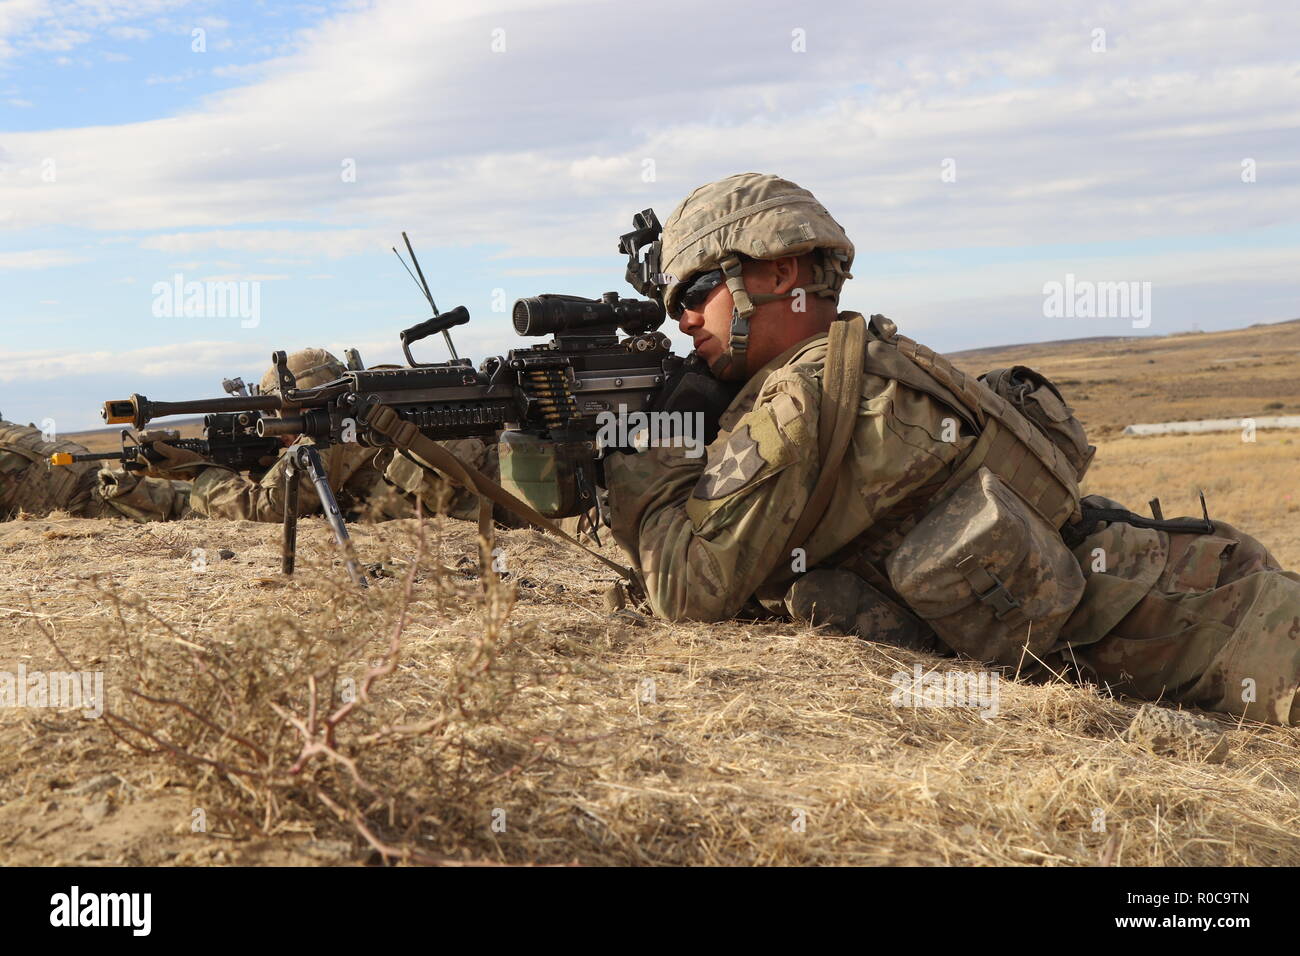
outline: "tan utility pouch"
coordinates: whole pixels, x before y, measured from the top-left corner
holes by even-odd
[[[1076,478],[1081,481],[1095,455],[1096,447],[1089,444],[1084,427],[1067,404],[1058,388],[1047,377],[1027,366],[1014,366],[985,373],[978,378],[997,394],[1006,400],[1045,435],[1064,455],[1074,469]]]
[[[1029,666],[1049,648],[1082,596],[1085,584],[1081,568],[1057,531],[1009,485],[986,467],[981,467],[922,519],[885,561],[891,586],[949,647],[972,658],[1016,667]]]

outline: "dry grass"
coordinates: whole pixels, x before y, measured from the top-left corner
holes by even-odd
[[[176,746],[241,769],[234,775],[166,753],[144,757],[111,733],[111,724],[62,713],[0,712],[0,746],[9,745],[0,795],[0,844],[14,862],[378,862],[377,845],[414,859],[595,864],[745,863],[1194,864],[1300,862],[1295,730],[1257,727],[1233,730],[1233,754],[1218,766],[1154,755],[1119,739],[1135,708],[1086,687],[1000,683],[999,713],[986,721],[971,710],[892,707],[892,675],[912,668],[973,669],[971,665],[769,622],[684,626],[597,611],[607,574],[574,561],[568,551],[530,531],[501,533],[510,573],[485,618],[471,527],[454,522],[430,537],[430,558],[413,578],[398,667],[375,685],[372,704],[340,727],[338,752],[357,760],[366,790],[335,760],[313,759],[298,784],[285,772],[301,756],[302,738],[271,706],[300,718],[310,709],[304,676],[335,671],[358,680],[383,658],[415,553],[412,521],[365,528],[357,541],[364,561],[384,560],[398,572],[361,597],[344,588],[339,568],[273,587],[275,528],[233,524],[214,542],[207,522],[146,526],[66,519],[10,524],[0,538],[13,570],[6,585],[4,641],[31,669],[57,660],[33,613],[77,664],[106,671],[110,706]],[[263,762],[232,737],[126,694],[132,685],[206,708],[273,757]],[[190,571],[190,547],[215,547],[228,537],[244,544],[235,558]],[[325,529],[309,520],[302,531],[307,553],[327,557]],[[206,680],[184,640],[227,669]],[[111,554],[119,555],[116,570],[96,576],[74,572]],[[426,723],[437,731],[382,735],[381,728]],[[207,814],[207,833],[190,832],[195,807]],[[87,793],[77,792],[107,773],[113,782]],[[240,691],[234,704],[220,700],[222,687]],[[20,589],[39,587],[28,609]],[[516,605],[500,623],[512,587]],[[467,680],[476,660],[492,664]]]
[[[1101,494],[1120,501],[1133,510],[1148,514],[1147,501],[1159,496],[1165,516],[1201,514],[1196,492],[1203,489],[1211,517],[1228,523],[1255,536],[1271,549],[1285,567],[1300,568],[1300,535],[1296,534],[1300,504],[1300,488],[1295,481],[1300,474],[1300,433],[1289,431],[1256,431],[1254,442],[1245,442],[1239,433],[1118,438],[1100,442],[1096,459],[1085,480],[1083,492]]]
[[[0,710],[0,854],[13,863],[330,864],[399,861],[619,864],[755,864],[1292,865],[1300,863],[1300,731],[1217,720],[1229,733],[1232,749],[1223,764],[1153,754],[1121,737],[1137,706],[1094,687],[1000,681],[997,714],[893,706],[894,675],[913,669],[974,671],[975,665],[770,622],[673,625],[603,608],[602,593],[612,574],[535,532],[499,532],[509,570],[503,582],[480,581],[472,525],[433,520],[422,558],[416,521],[354,527],[359,556],[393,571],[364,595],[347,588],[321,521],[305,520],[299,534],[303,568],[290,582],[278,576],[278,527],[243,522],[187,521],[161,526],[52,517],[0,525],[0,669],[62,668],[55,645],[80,668],[104,670],[114,719],[88,720],[68,711]],[[1193,511],[1195,486],[1205,487],[1213,514],[1254,532],[1289,563],[1300,556],[1288,499],[1293,448],[1285,436],[1261,432],[1253,446],[1230,434],[1104,440],[1087,487],[1140,509],[1158,493],[1168,515]],[[363,701],[336,721],[328,750],[321,748],[326,715],[338,715],[346,682],[360,686],[375,674]],[[207,564],[194,570],[194,548],[205,549]],[[1199,406],[1186,418],[1219,413]]]

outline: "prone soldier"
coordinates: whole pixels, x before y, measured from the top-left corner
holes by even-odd
[[[472,519],[477,513],[477,498],[436,473],[422,468],[404,454],[353,443],[336,443],[319,449],[327,477],[345,517],[378,520],[414,516],[414,496],[419,495],[426,513],[440,512],[456,518]],[[156,441],[153,448],[164,460],[151,468],[150,474],[175,479],[192,478],[190,505],[194,514],[206,517],[275,522],[283,520],[286,460],[282,457],[261,476],[251,477],[208,461],[198,454]],[[323,349],[311,348],[292,353],[287,360],[300,388],[313,388],[343,375],[345,367],[335,356]],[[474,438],[441,443],[453,454],[487,474],[496,475],[496,446]],[[311,483],[302,483],[298,500],[299,517],[321,513],[322,506]],[[273,367],[261,378],[260,394],[278,392],[278,377]]]
[[[703,186],[691,193],[665,222],[659,251],[659,293],[718,383],[713,440],[702,458],[670,445],[610,456],[605,464],[614,536],[641,572],[653,612],[670,620],[722,621],[756,600],[766,608],[876,640],[941,641],[951,650],[1027,672],[1074,672],[1143,698],[1158,698],[1276,723],[1300,720],[1300,575],[1283,570],[1260,542],[1219,521],[1145,519],[1102,497],[1080,498],[1077,484],[1092,455],[1080,434],[1041,426],[1071,418],[1058,393],[1039,385],[1031,392],[1047,419],[1032,414],[1011,376],[999,372],[979,381],[903,335],[889,319],[837,311],[855,251],[845,232],[810,192],[776,176],[745,173]],[[666,387],[655,410],[674,411],[674,390]]]
[[[55,467],[49,465],[50,458],[54,453],[88,454],[83,446],[65,439],[47,440],[37,428],[0,420],[0,517],[8,519],[21,512],[41,516],[60,509],[76,517],[126,517],[139,522],[173,520],[188,514],[189,482],[148,477],[122,468],[102,468],[98,462],[83,462]]]

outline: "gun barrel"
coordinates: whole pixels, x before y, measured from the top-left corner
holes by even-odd
[[[66,453],[54,453],[49,460],[50,465],[61,466],[81,462],[112,460],[122,460],[126,454],[121,450],[99,453],[72,454]]]
[[[237,396],[176,402],[152,401],[143,396],[136,394],[127,399],[106,401],[100,415],[107,424],[129,424],[138,429],[143,427],[153,419],[170,416],[188,414],[192,415],[248,411],[270,411],[280,409],[283,400],[277,395]]]
[[[255,428],[256,434],[261,438],[302,435],[308,427],[305,418],[299,414],[295,416],[275,417],[265,417],[257,421]]]

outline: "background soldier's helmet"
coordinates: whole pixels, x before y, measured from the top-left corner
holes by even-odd
[[[814,283],[804,291],[836,299],[852,264],[855,249],[843,229],[809,191],[771,174],[742,173],[696,188],[673,212],[663,226],[660,267],[666,278],[662,299],[671,314],[683,289],[695,274],[725,267],[723,261],[738,254],[757,259],[774,259],[821,250],[814,264]]]
[[[311,348],[291,353],[287,358],[288,369],[295,375],[298,388],[312,388],[333,380],[343,375],[346,370],[342,362],[325,349]],[[261,379],[260,390],[262,394],[279,393],[277,370],[272,366]]]

